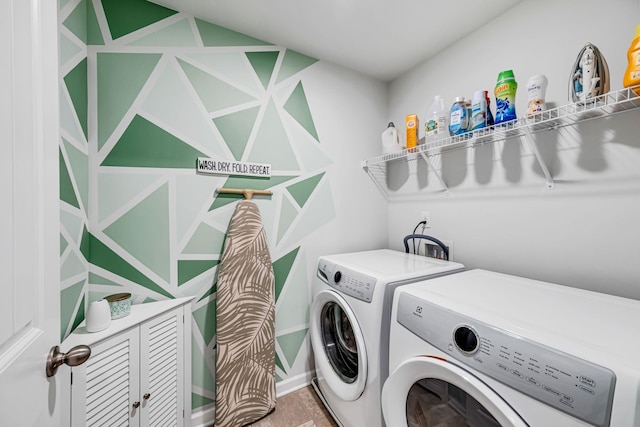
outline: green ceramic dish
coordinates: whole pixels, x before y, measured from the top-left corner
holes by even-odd
[[[131,293],[118,293],[120,294],[115,294],[105,297],[109,304],[111,315],[111,319],[116,319],[124,317],[130,314],[131,304]]]

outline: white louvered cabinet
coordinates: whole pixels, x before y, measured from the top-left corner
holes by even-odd
[[[134,305],[130,315],[121,319],[113,320],[107,330],[92,334],[88,333],[81,325],[73,334],[76,338],[64,340],[64,348],[81,343],[90,345],[92,351],[90,359],[82,365],[70,369],[69,424],[63,419],[63,424],[74,427],[109,426],[155,427],[166,426],[189,426],[191,414],[190,371],[191,360],[189,340],[191,336],[191,322],[190,297],[184,299]]]

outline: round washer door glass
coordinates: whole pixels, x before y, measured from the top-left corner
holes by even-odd
[[[363,335],[354,313],[344,298],[334,291],[326,290],[317,294],[314,298],[311,309],[311,340],[313,348],[318,376],[324,378],[328,385],[342,400],[353,401],[360,397],[366,384],[367,374],[367,358]]]
[[[429,356],[420,356],[408,359],[402,363],[391,373],[384,386],[382,394],[382,402],[383,414],[387,425],[397,427],[420,427],[436,425],[484,427],[528,427],[527,423],[492,389],[488,385],[460,366],[439,357]]]
[[[324,349],[328,359],[334,370],[343,381],[350,384],[354,382],[358,376],[358,349],[353,326],[346,313],[337,302],[326,302],[323,307],[320,316],[321,335]]]

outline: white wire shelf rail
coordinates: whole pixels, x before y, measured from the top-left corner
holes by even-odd
[[[448,190],[446,184],[433,166],[430,158],[450,150],[465,149],[488,143],[493,143],[523,136],[537,160],[545,176],[548,189],[552,189],[554,185],[553,179],[533,140],[532,135],[539,132],[559,129],[563,127],[572,126],[582,122],[640,108],[640,97],[634,90],[640,92],[640,86],[636,86],[613,91],[584,101],[572,103],[540,112],[530,116],[450,137],[445,137],[394,153],[385,154],[362,160],[361,165],[379,187],[383,184],[377,179],[381,177],[383,183],[386,178],[386,167],[388,162],[405,161],[420,156],[428,165],[447,194]]]

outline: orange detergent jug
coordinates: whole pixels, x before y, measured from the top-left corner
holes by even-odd
[[[627,56],[628,56],[628,66],[623,78],[623,83],[624,87],[630,87],[640,85],[640,24],[636,26],[635,36],[630,45]],[[640,96],[640,87],[635,87],[634,92]]]

